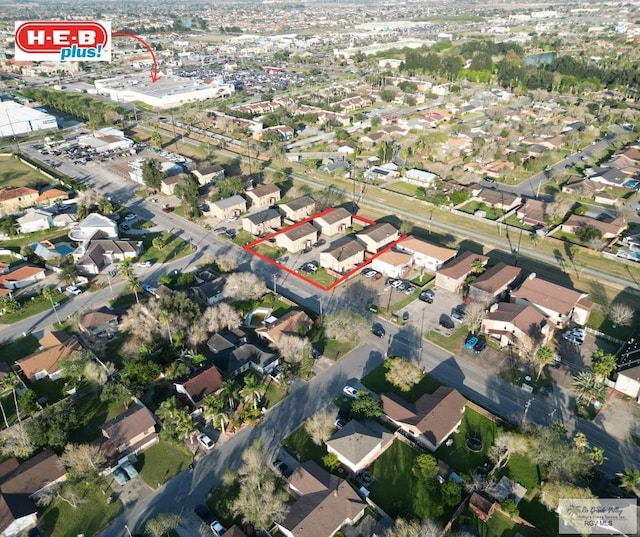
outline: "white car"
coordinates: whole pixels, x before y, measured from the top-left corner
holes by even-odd
[[[76,286],[75,285],[71,285],[67,287],[66,288],[65,290],[69,293],[74,295],[78,295],[82,294],[82,290]]]
[[[215,445],[213,441],[209,436],[204,433],[200,433],[197,437],[198,442],[204,447],[208,450],[212,449]]]
[[[215,520],[210,524],[210,528],[213,533],[215,537],[221,537],[226,531],[226,529],[219,521]]]
[[[344,386],[343,391],[344,394],[349,397],[354,399],[358,398],[358,394],[356,389],[352,387],[347,385],[348,386]]]
[[[145,262],[140,262],[136,265],[141,268],[148,268],[152,266],[152,263],[149,261],[143,261]]]
[[[226,222],[233,222],[237,220],[238,218],[238,216],[231,216],[226,219]]]
[[[136,215],[132,213],[128,213],[124,218],[125,221],[130,221],[135,219],[136,217]]]

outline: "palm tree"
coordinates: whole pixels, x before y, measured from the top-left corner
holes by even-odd
[[[17,223],[17,217],[14,215],[8,215],[0,219],[0,231],[1,233],[10,237],[14,237],[18,234]]]
[[[592,372],[583,371],[574,376],[572,383],[578,397],[578,399],[584,399],[588,402],[591,403],[595,401],[602,401],[606,398],[607,386],[598,380]]]
[[[171,330],[170,323],[171,317],[167,310],[162,310],[159,315],[159,319],[160,323],[162,323],[166,324],[167,329],[170,342],[173,347],[173,338]]]
[[[16,388],[21,382],[20,378],[17,373],[11,372],[6,375],[2,381],[2,384],[5,389],[9,388],[12,390],[15,408],[19,424],[21,421],[19,409],[17,402],[16,392]]]
[[[222,386],[221,393],[221,397],[227,398],[227,402],[230,409],[235,409],[239,387],[237,381],[231,378],[224,381]]]
[[[192,419],[187,410],[178,407],[177,398],[174,396],[162,402],[156,413],[162,422],[165,429],[174,433],[176,438],[181,439],[187,438],[191,433],[193,429],[193,424]]]
[[[484,273],[486,269],[485,266],[480,259],[477,258],[472,262],[471,267],[473,272],[477,275]]]
[[[640,481],[640,471],[633,469],[625,469],[623,473],[618,475],[621,477],[621,486],[626,489],[635,493],[636,487]]]
[[[57,311],[56,306],[53,300],[53,295],[54,297],[53,291],[51,287],[46,286],[42,290],[42,296],[50,300],[52,307],[53,310],[56,316],[57,320],[58,323],[61,324],[61,321]]]
[[[537,380],[538,380],[545,366],[548,365],[553,364],[555,359],[555,353],[549,346],[545,345],[536,352],[535,357],[538,363],[539,367],[537,376]]]
[[[129,278],[134,275],[133,268],[130,260],[128,259],[124,259],[119,265],[121,271],[123,275],[127,278]]]
[[[203,398],[204,418],[211,422],[214,427],[224,432],[230,420],[230,415],[224,410],[224,401],[219,397],[212,395],[208,395]]]
[[[105,214],[112,214],[114,211],[114,206],[111,200],[107,198],[101,198],[98,202],[98,209],[100,213]]]
[[[128,278],[128,286],[130,290],[134,293],[136,300],[136,304],[140,305],[138,292],[142,290],[142,285],[139,279],[135,274],[131,274]]]
[[[259,380],[256,375],[250,374],[245,377],[245,386],[240,390],[240,394],[244,402],[252,406],[254,410],[258,408],[258,406],[266,392],[264,385]]]
[[[71,259],[66,259],[61,266],[61,271],[57,274],[60,281],[66,284],[72,284],[78,279],[79,273],[78,269]]]

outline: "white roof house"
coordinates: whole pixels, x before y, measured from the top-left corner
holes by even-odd
[[[117,224],[112,220],[98,213],[90,213],[87,217],[72,228],[69,233],[69,238],[74,241],[81,242],[93,236],[98,231],[102,231],[106,234],[106,238],[118,238],[118,233]]]

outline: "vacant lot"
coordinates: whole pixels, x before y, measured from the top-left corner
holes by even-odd
[[[14,157],[0,157],[0,167],[2,170],[2,174],[0,174],[0,188],[26,186],[34,188],[40,185],[49,184],[50,182],[46,177],[23,163]]]

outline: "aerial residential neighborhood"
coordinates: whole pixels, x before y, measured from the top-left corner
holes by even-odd
[[[88,2],[37,4],[7,4],[0,17],[0,376],[0,536],[213,537],[528,537],[606,534],[637,535],[640,486],[640,113],[640,10],[635,3],[337,2],[140,3],[99,5]],[[110,60],[24,61],[17,21],[110,20]]]

